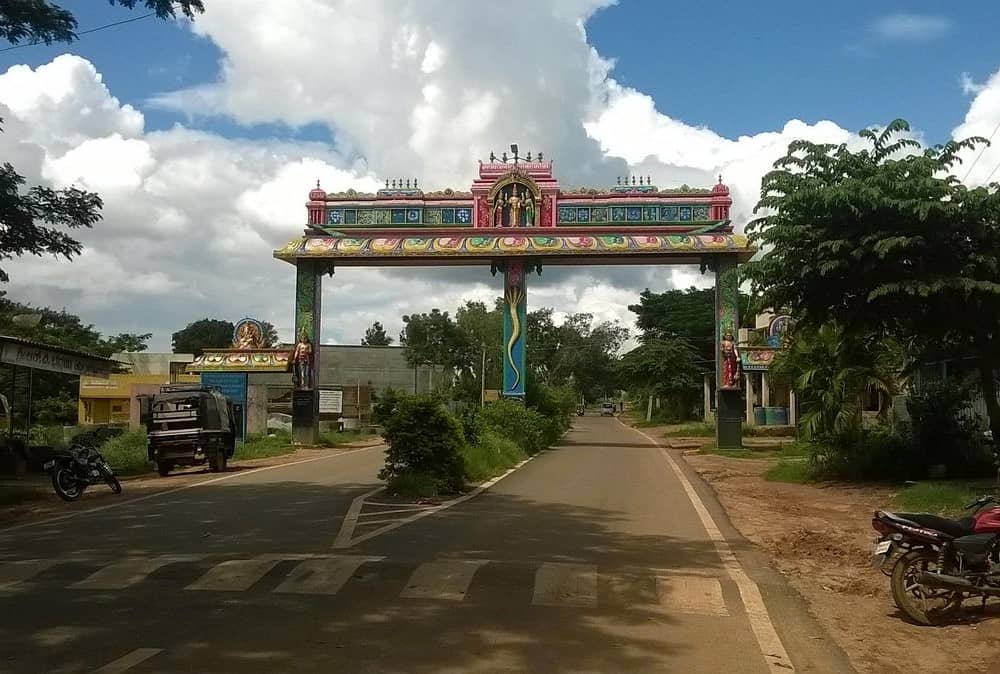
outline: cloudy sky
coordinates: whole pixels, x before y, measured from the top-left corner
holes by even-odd
[[[292,336],[293,267],[271,259],[271,251],[299,233],[305,221],[304,200],[317,178],[327,190],[376,188],[385,178],[418,177],[425,188],[468,188],[478,159],[513,142],[553,158],[562,185],[606,185],[625,172],[648,173],[659,186],[710,185],[720,173],[733,190],[735,220],[742,227],[755,203],[761,176],[794,138],[853,143],[856,130],[904,116],[927,144],[970,135],[994,136],[1000,123],[1000,7],[997,3],[871,2],[676,3],[653,0],[280,0],[204,0],[208,11],[194,22],[145,19],[88,35],[72,45],[0,50],[0,156],[37,184],[84,186],[105,199],[104,221],[79,236],[87,250],[73,262],[33,257],[9,263],[11,297],[76,312],[103,332],[153,332],[152,349],[169,349],[170,333],[199,318],[255,316],[273,322],[285,340]],[[468,299],[492,300],[500,284],[485,269],[343,270],[324,282],[324,341],[355,344],[374,319],[398,334],[402,313],[454,308]],[[530,307],[552,306],[557,312],[583,311],[632,324],[627,306],[645,286],[659,290],[708,282],[694,268],[549,268],[529,291]],[[90,0],[60,2],[77,13],[81,30],[142,15]],[[993,146],[958,172],[971,184],[1000,179],[1000,133]]]

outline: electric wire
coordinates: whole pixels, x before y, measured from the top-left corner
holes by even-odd
[[[85,35],[126,24],[135,22],[156,16],[156,11],[138,16],[114,22],[75,33],[76,38]],[[44,40],[35,40],[33,41],[0,49],[0,53],[38,45],[45,44]]]

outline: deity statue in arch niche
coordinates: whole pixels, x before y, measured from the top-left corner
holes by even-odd
[[[720,342],[720,349],[722,357],[722,375],[720,385],[721,389],[740,389],[740,365],[739,354],[736,341],[731,327],[727,327]]]
[[[530,227],[536,225],[536,206],[534,196],[527,186],[517,183],[513,183],[503,188],[496,196],[493,208],[493,227]]]
[[[263,345],[263,338],[261,326],[258,322],[251,319],[245,319],[236,326],[234,333],[233,347],[237,349],[260,349]]]

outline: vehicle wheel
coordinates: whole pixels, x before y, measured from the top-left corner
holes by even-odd
[[[79,499],[84,490],[85,486],[78,481],[66,467],[57,467],[53,470],[51,480],[55,491],[59,497],[66,501],[75,501]]]
[[[166,461],[157,462],[157,472],[161,477],[165,477],[169,475],[174,466],[172,462]]]
[[[895,604],[906,616],[917,624],[929,626],[942,624],[954,616],[960,607],[964,596],[961,592],[923,586],[916,580],[922,572],[940,572],[937,563],[937,554],[930,549],[910,550],[901,556],[894,565],[891,577],[891,589]]]
[[[114,494],[119,494],[123,491],[119,481],[110,468],[104,465],[99,465],[98,469],[107,484],[111,489]]]
[[[227,460],[224,449],[219,449],[214,453],[213,453],[210,459],[210,472],[223,472],[226,470]]]

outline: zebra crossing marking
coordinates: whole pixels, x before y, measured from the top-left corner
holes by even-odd
[[[656,588],[660,605],[672,612],[692,613],[705,615],[730,616],[729,612],[725,605],[721,584],[718,579],[692,576],[656,576]]]
[[[536,572],[532,602],[534,605],[549,606],[580,607],[593,608],[597,606],[597,567],[593,565],[561,563],[543,563]]]
[[[199,556],[185,556],[174,555],[148,558],[133,558],[111,564],[100,569],[83,580],[69,586],[73,589],[104,590],[114,590],[127,588],[137,584],[145,579],[149,575],[164,566],[177,562],[197,560]]]
[[[435,599],[455,601],[461,601],[465,599],[466,594],[476,572],[486,562],[482,560],[438,560],[418,565],[399,597],[411,599]]]
[[[36,575],[57,564],[59,560],[47,559],[49,560],[29,560],[5,562],[0,565],[0,589],[9,588],[21,582],[28,580]]]
[[[336,595],[363,563],[371,561],[380,561],[381,557],[345,556],[332,558],[307,560],[297,565],[288,576],[274,591],[278,593]]]
[[[232,591],[246,591],[283,559],[279,557],[267,556],[247,559],[237,559],[225,561],[215,566],[196,581],[183,589],[187,590]]]

